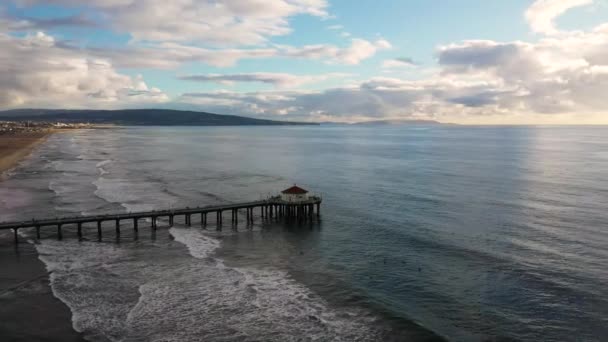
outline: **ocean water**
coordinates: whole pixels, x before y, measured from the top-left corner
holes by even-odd
[[[55,135],[0,184],[0,217],[3,221],[62,215],[145,210],[257,200],[295,183],[323,196],[321,221],[300,225],[257,219],[253,227],[229,225],[218,231],[212,221],[202,230],[196,220],[190,229],[179,220],[154,232],[143,225],[136,236],[126,223],[119,240],[109,222],[101,242],[97,241],[96,226],[85,227],[85,240],[79,242],[73,228],[66,227],[63,241],[56,241],[53,228],[44,231],[45,238],[35,246],[50,275],[53,293],[71,309],[73,327],[91,341],[426,341],[446,339],[456,341],[604,341],[608,339],[608,127],[321,127],[244,127],[180,128],[139,127],[104,130],[87,130]],[[31,232],[23,232],[23,238],[32,242]]]

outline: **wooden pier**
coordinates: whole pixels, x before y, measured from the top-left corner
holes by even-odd
[[[292,202],[286,201],[277,196],[264,200],[251,202],[202,207],[151,211],[143,212],[70,217],[38,219],[28,221],[0,223],[0,230],[13,229],[15,243],[19,243],[18,234],[19,229],[36,228],[36,237],[40,240],[40,231],[44,228],[53,227],[57,228],[57,238],[62,240],[63,234],[62,228],[67,225],[73,225],[77,227],[77,238],[83,238],[83,226],[87,224],[96,224],[98,239],[102,238],[102,223],[110,221],[115,223],[116,236],[120,235],[121,221],[132,221],[133,230],[138,233],[139,227],[139,220],[148,219],[152,229],[156,230],[158,218],[168,219],[169,225],[173,226],[175,217],[183,216],[186,225],[191,226],[193,216],[200,216],[200,223],[203,227],[207,226],[207,216],[215,214],[217,228],[220,229],[223,223],[224,212],[231,212],[231,223],[235,226],[238,222],[239,212],[245,210],[246,221],[249,225],[254,222],[254,211],[259,210],[259,217],[268,219],[281,218],[288,220],[295,220],[301,222],[308,221],[320,216],[320,205],[322,201],[321,197],[312,196],[304,201]]]

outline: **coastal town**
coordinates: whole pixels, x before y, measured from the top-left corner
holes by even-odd
[[[85,123],[64,123],[42,122],[25,121],[21,122],[19,121],[0,121],[0,135],[13,134],[24,133],[28,133],[45,132],[54,129],[73,129],[92,128],[91,124]]]

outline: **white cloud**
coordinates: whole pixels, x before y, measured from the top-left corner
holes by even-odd
[[[275,57],[316,59],[328,62],[354,65],[375,55],[377,51],[391,46],[383,39],[372,42],[362,39],[351,39],[350,46],[342,47],[330,44],[309,45],[302,47],[273,45],[268,40],[273,37],[290,33],[289,18],[299,15],[308,15],[324,18],[328,17],[326,0],[234,0],[212,1],[184,0],[173,1],[157,0],[89,0],[84,7],[80,0],[12,0],[20,6],[31,6],[36,4],[70,6],[80,11],[72,16],[46,19],[25,18],[20,20],[6,18],[0,10],[0,27],[9,32],[24,32],[41,30],[62,26],[90,26],[111,27],[118,31],[130,34],[132,39],[127,46],[101,48],[76,46],[70,47],[64,42],[58,42],[77,53],[85,53],[111,62],[114,66],[122,68],[147,68],[172,69],[188,62],[198,62],[217,67],[230,67],[245,59],[258,59]]]
[[[379,39],[373,42],[362,39],[352,39],[350,47],[340,48],[333,45],[319,44],[321,45],[310,45],[299,48],[293,47],[282,46],[282,55],[290,57],[295,57],[313,59],[320,59],[327,58],[336,63],[351,65],[355,65],[366,59],[374,56],[378,51],[392,48],[391,43],[384,39]]]
[[[184,63],[191,62],[198,62],[217,67],[228,67],[233,66],[239,61],[243,59],[257,59],[274,57],[278,55],[278,50],[274,48],[228,49],[210,49],[168,42],[159,44],[140,46],[132,46],[125,48],[110,49],[106,48],[102,49],[89,49],[89,53],[112,61],[117,67],[126,68],[140,68],[173,69]]]
[[[142,46],[137,45],[124,48],[112,49],[88,49],[89,53],[111,61],[115,66],[123,68],[142,68],[173,69],[186,62],[198,62],[217,67],[228,67],[233,66],[241,60],[250,59],[279,58],[290,58],[320,60],[338,64],[356,65],[364,60],[373,57],[378,51],[390,48],[390,42],[381,39],[375,42],[359,39],[353,39],[350,46],[340,47],[329,44],[309,45],[300,47],[281,45],[259,48],[240,49],[236,48],[212,49],[186,45],[170,42],[158,44],[149,44]],[[75,51],[80,49],[74,47]]]
[[[431,118],[445,121],[476,122],[508,122],[509,118],[523,122],[545,122],[549,120],[585,120],[590,117],[597,121],[608,122],[608,57],[605,52],[608,45],[608,25],[603,25],[589,32],[582,32],[543,39],[536,43],[478,40],[466,41],[437,48],[440,70],[424,79],[409,81],[396,78],[373,78],[355,85],[313,92],[296,91],[288,92],[270,92],[241,94],[230,92],[185,94],[180,101],[220,111],[263,116],[284,115],[290,119],[309,120],[354,121],[369,118]]]
[[[593,3],[593,0],[537,0],[526,11],[525,16],[533,31],[547,35],[551,35],[559,33],[559,31],[555,26],[555,19],[570,9],[591,4]]]
[[[270,117],[277,115],[306,120],[355,120],[363,118],[395,118],[420,117],[450,120],[495,117],[556,117],[578,113],[608,120],[608,23],[589,31],[562,32],[556,28],[555,19],[569,9],[590,4],[592,0],[569,0],[557,1],[539,0],[526,11],[526,18],[534,31],[543,34],[537,42],[513,41],[467,40],[438,47],[437,54],[439,66],[432,74],[418,74],[416,80],[374,77],[358,83],[319,91],[295,91],[294,87],[342,76],[338,74],[316,75],[296,75],[285,73],[241,73],[194,75],[183,78],[203,82],[259,82],[277,87],[274,91],[245,93],[226,91],[183,94],[176,105],[187,103],[208,111]],[[7,32],[26,32],[40,28],[87,24],[91,8],[100,11],[93,24],[107,24],[121,32],[129,32],[134,39],[122,48],[102,48],[74,46],[45,34],[28,35],[0,34],[0,106],[56,106],[68,103],[72,106],[120,106],[167,101],[167,96],[160,90],[148,87],[141,77],[131,77],[118,72],[116,68],[148,68],[173,69],[185,63],[196,62],[218,67],[233,66],[241,60],[286,58],[318,60],[330,64],[356,65],[393,46],[386,40],[350,39],[347,45],[317,44],[298,47],[272,44],[271,37],[290,33],[289,18],[298,15],[327,16],[327,4],[324,0],[222,1],[90,0],[85,7],[77,0],[22,0],[21,4],[36,3],[73,5],[84,12],[75,16],[56,19],[11,19],[0,15],[0,30]],[[381,65],[386,69],[411,67],[417,64],[406,57],[386,60]]]
[[[42,33],[38,33],[21,38],[0,34],[0,106],[4,107],[33,106],[48,107],[67,106],[71,107],[90,106],[94,107],[101,106],[108,107],[162,102],[168,100],[167,96],[158,89],[148,87],[141,77],[134,78],[118,73],[107,60],[93,58],[87,55],[75,53],[59,46],[53,37]]]
[[[21,5],[44,4],[57,4],[74,7],[85,10],[94,9],[96,13],[106,20],[110,26],[120,32],[127,32],[137,41],[170,42],[195,42],[221,46],[238,45],[254,45],[266,42],[269,37],[286,35],[291,32],[288,19],[297,15],[310,15],[318,17],[327,17],[327,2],[323,0],[231,0],[215,1],[181,0],[170,1],[162,0],[89,0],[84,8],[81,0],[20,0]]]

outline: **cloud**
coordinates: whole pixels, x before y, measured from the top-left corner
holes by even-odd
[[[348,76],[347,74],[331,73],[323,75],[296,75],[284,73],[261,73],[233,74],[215,74],[180,76],[179,79],[183,80],[203,82],[214,82],[224,84],[231,84],[235,82],[252,82],[269,84],[279,88],[291,88],[303,85],[303,84],[319,82],[327,80],[331,78]]]
[[[423,87],[415,87],[403,81],[394,79],[374,79],[352,87],[334,88],[321,91],[290,91],[242,93],[224,91],[205,93],[191,93],[183,94],[179,101],[208,108],[220,112],[230,112],[247,115],[255,115],[265,117],[271,117],[275,115],[281,115],[300,120],[327,120],[348,121],[358,118],[415,115],[415,109],[423,104],[416,102],[423,100],[427,95]]]
[[[327,29],[332,30],[341,30],[345,27],[342,25],[331,25],[327,27]]]
[[[6,24],[6,31],[22,32],[42,30],[42,31],[60,27],[68,27],[72,26],[77,27],[95,27],[99,25],[93,20],[81,14],[56,18],[30,18],[26,17],[16,18],[8,18],[0,19],[1,22],[3,19]]]
[[[286,35],[291,32],[288,18],[298,15],[309,15],[323,18],[328,16],[326,0],[237,0],[211,1],[185,0],[174,1],[158,0],[89,0],[84,7],[81,0],[20,0],[21,6],[30,6],[35,4],[71,6],[81,9],[88,10],[106,20],[108,25],[119,32],[128,32],[135,41],[198,43],[210,44],[219,46],[254,45],[267,42],[269,37]]]
[[[549,35],[553,35],[559,33],[559,31],[555,26],[555,19],[570,9],[588,5],[593,3],[593,0],[537,0],[526,11],[525,16],[532,30],[538,33]]]
[[[519,42],[468,41],[440,48],[439,53],[439,61],[443,68],[443,74],[462,79],[476,79],[485,80],[491,84],[477,91],[472,91],[460,100],[451,99],[466,106],[483,104],[492,102],[504,110],[551,114],[571,112],[600,112],[608,109],[608,101],[600,95],[608,90],[608,70],[602,57],[594,54],[605,46],[608,41],[608,31],[599,28],[589,32],[542,40],[536,44]]]
[[[169,43],[156,44],[140,46],[131,46],[123,48],[91,48],[87,50],[90,54],[106,59],[111,60],[114,65],[121,68],[142,68],[165,69],[173,69],[184,63],[193,62],[198,62],[217,67],[228,67],[233,66],[239,61],[245,59],[259,59],[279,56],[279,51],[275,48],[227,49],[211,49],[168,42]]]
[[[301,47],[295,47],[281,46],[282,50],[281,55],[289,57],[294,57],[312,59],[320,59],[327,58],[336,63],[351,65],[355,65],[366,59],[374,56],[378,51],[392,48],[392,45],[386,39],[379,39],[374,42],[362,39],[352,39],[349,47],[342,48],[332,45],[323,44],[315,45],[309,45]]]
[[[87,55],[75,53],[59,46],[53,37],[42,33],[38,33],[21,38],[0,34],[0,106],[5,107],[31,106],[50,107],[64,106],[75,107],[123,106],[133,104],[166,102],[169,98],[159,89],[148,87],[141,77],[131,77],[118,73],[107,60],[97,59]]]
[[[140,68],[173,69],[184,63],[191,62],[198,62],[217,67],[232,67],[241,60],[251,59],[282,58],[321,60],[332,63],[339,64],[356,65],[364,60],[372,57],[380,50],[390,48],[390,43],[385,40],[379,40],[375,42],[359,39],[353,39],[350,46],[342,47],[329,44],[310,45],[299,47],[283,45],[278,45],[262,48],[248,48],[242,49],[234,48],[212,49],[186,45],[170,42],[157,44],[135,45],[123,48],[87,48],[88,53],[105,59],[111,60],[114,65],[121,68]],[[81,47],[70,47],[76,51],[80,51]]]
[[[501,42],[486,40],[470,40],[437,47],[439,69],[425,78],[411,81],[395,78],[372,78],[354,85],[318,91],[264,92],[240,94],[232,92],[184,94],[178,101],[219,111],[267,117],[282,115],[292,119],[304,120],[353,121],[369,118],[431,118],[445,121],[476,122],[504,122],[510,118],[518,118],[519,122],[545,122],[549,120],[585,120],[590,117],[608,123],[608,99],[605,95],[608,91],[608,56],[605,52],[608,45],[608,25],[602,25],[588,32],[581,32],[542,39],[535,43],[517,41]]]
[[[357,65],[393,47],[387,40],[350,39],[346,44],[316,44],[297,46],[273,44],[271,38],[291,32],[289,21],[293,16],[304,15],[327,18],[327,3],[323,0],[228,1],[90,0],[85,7],[77,0],[20,0],[22,6],[38,3],[73,6],[83,13],[72,16],[43,20],[30,18],[12,19],[0,15],[0,32],[11,32],[0,35],[0,106],[56,106],[68,103],[72,106],[117,107],[169,101],[167,95],[158,89],[149,87],[141,77],[126,75],[118,71],[127,68],[174,69],[186,63],[202,63],[216,67],[230,67],[242,60],[261,59],[296,59],[317,60],[328,64]],[[369,118],[430,118],[448,121],[484,120],[488,118],[562,117],[569,115],[608,119],[608,23],[587,31],[558,31],[554,20],[569,9],[590,4],[590,0],[544,1],[535,1],[525,14],[533,31],[543,34],[533,42],[515,41],[465,40],[437,47],[437,68],[419,69],[415,80],[375,77],[334,88],[314,91],[295,90],[299,86],[342,76],[338,74],[316,75],[297,75],[286,73],[220,73],[183,76],[184,80],[215,83],[254,82],[274,86],[274,90],[243,93],[230,91],[186,92],[168,106],[191,106],[209,111],[269,117],[280,115],[290,119],[348,121]],[[100,47],[70,44],[43,33],[26,34],[36,29],[88,25],[107,25],[120,32],[128,32],[133,39],[121,47]],[[385,68],[411,67],[416,64],[411,58],[403,57],[385,60],[381,65]]]
[[[512,79],[527,79],[534,78],[538,72],[542,72],[543,66],[540,61],[539,55],[535,53],[535,47],[531,44],[520,42],[509,42],[505,43],[483,40],[474,40],[472,41],[465,41],[459,44],[453,44],[439,48],[439,62],[443,69],[443,74],[467,74],[470,76],[475,73],[478,76],[485,72],[487,76],[492,73],[507,80]]]
[[[140,68],[175,69],[184,63],[197,62],[216,67],[230,67],[245,59],[284,58],[296,58],[320,60],[331,63],[354,65],[375,55],[377,51],[390,47],[390,43],[380,38],[373,42],[362,39],[352,39],[349,46],[342,47],[330,44],[307,45],[302,47],[270,44],[269,38],[290,33],[289,18],[299,15],[307,15],[323,18],[329,17],[327,0],[235,0],[213,1],[184,0],[176,1],[152,0],[89,0],[85,6],[78,0],[13,0],[18,6],[51,5],[74,7],[79,11],[77,15],[42,19],[38,18],[9,18],[0,14],[0,28],[8,32],[29,32],[66,26],[112,28],[119,32],[127,32],[133,39],[125,46],[100,47],[81,45],[70,46],[68,42],[56,42],[69,50],[109,61],[117,68]]]
[[[398,57],[400,58],[396,58],[383,61],[382,66],[385,69],[393,69],[407,67],[413,67],[417,66],[418,63],[417,63],[412,59],[408,57]]]

